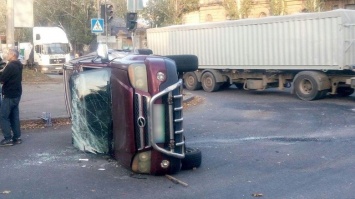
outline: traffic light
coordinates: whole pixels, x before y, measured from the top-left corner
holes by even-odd
[[[112,21],[113,17],[113,5],[109,4],[106,4],[106,17],[107,23],[110,23]]]
[[[137,27],[137,13],[132,12],[128,12],[130,13],[127,13],[126,18],[126,28],[130,31],[134,31]]]
[[[101,18],[104,19],[105,23],[107,24],[111,22],[113,18],[113,5],[109,4],[103,4],[105,5],[101,5],[100,10],[101,14]]]

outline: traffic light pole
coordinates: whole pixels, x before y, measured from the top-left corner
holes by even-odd
[[[135,42],[135,31],[133,30],[131,34],[132,42],[133,48],[133,52],[135,49],[135,45],[136,47]]]
[[[104,20],[105,26],[106,42],[106,46],[108,43],[108,29],[107,14],[107,7],[106,0],[105,1],[105,5],[104,3],[105,7],[105,16]]]
[[[131,33],[132,43],[133,47],[133,51],[134,51],[136,46],[135,39],[135,32],[136,28],[134,28]],[[135,14],[137,9],[136,8],[136,1],[134,0],[133,3],[133,11]]]

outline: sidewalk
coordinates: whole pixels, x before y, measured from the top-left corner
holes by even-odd
[[[69,117],[66,111],[64,96],[64,90],[63,83],[39,83],[41,84],[23,83],[23,93],[20,104],[20,120],[29,120],[40,119],[43,112],[47,112],[51,113],[51,118],[58,118]]]

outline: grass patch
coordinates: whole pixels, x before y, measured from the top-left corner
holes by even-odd
[[[47,75],[40,72],[36,72],[35,70],[32,70],[25,68],[24,67],[22,77],[22,81],[25,83],[42,83],[51,82],[55,82],[56,80],[52,78]]]

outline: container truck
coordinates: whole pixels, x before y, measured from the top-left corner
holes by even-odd
[[[201,88],[208,92],[216,91],[221,88],[228,87],[233,84],[241,89],[252,90],[264,90],[268,88],[276,87],[282,90],[286,87],[291,87],[291,91],[297,95],[300,99],[309,101],[323,98],[328,94],[348,96],[354,92],[355,80],[355,11],[338,9],[332,11],[313,13],[302,13],[284,16],[276,16],[254,19],[246,19],[188,25],[178,25],[147,30],[147,41],[148,47],[158,54],[164,55],[173,54],[196,54],[200,60],[198,70],[184,73],[184,84],[187,89],[194,90]]]
[[[56,27],[33,27],[33,38],[32,45],[29,43],[23,43],[27,45],[20,46],[20,51],[24,59],[29,66],[33,67],[41,72],[46,73],[62,73],[63,69],[62,68],[63,64],[70,60],[70,46],[69,41],[66,34],[62,28]]]
[[[109,154],[128,168],[137,173],[160,175],[177,172],[181,169],[190,169],[201,166],[201,151],[196,148],[186,147],[183,124],[183,99],[182,80],[178,78],[178,73],[197,70],[198,57],[191,55],[159,56],[149,55],[151,51],[146,50],[136,51],[139,53],[121,51],[105,50],[105,45],[99,45],[98,51],[72,60],[63,66],[64,71],[63,76],[64,80],[67,109],[72,121],[72,141],[74,146],[81,150],[94,153]]]

